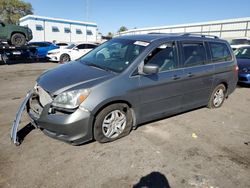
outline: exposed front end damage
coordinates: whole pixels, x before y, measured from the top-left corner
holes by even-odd
[[[18,136],[18,130],[22,116],[25,110],[30,118],[30,120],[32,125],[36,128],[38,128],[43,131],[43,133],[53,138],[57,139],[74,144],[79,144],[88,141],[92,139],[92,124],[93,118],[90,112],[83,109],[78,108],[74,110],[69,111],[65,109],[59,109],[52,106],[53,97],[40,86],[36,85],[30,92],[28,92],[25,98],[21,104],[18,110],[14,121],[12,126],[11,133],[11,138],[12,142],[16,145],[21,145],[20,139]]]

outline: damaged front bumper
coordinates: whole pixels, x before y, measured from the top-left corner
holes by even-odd
[[[60,109],[54,108],[51,104],[51,99],[49,103],[48,100],[44,98],[44,91],[42,88],[43,94],[37,92],[37,88],[36,88],[27,93],[25,98],[21,104],[18,110],[14,121],[12,126],[11,133],[11,138],[12,142],[16,145],[20,145],[21,141],[18,137],[18,130],[22,116],[23,112],[26,110],[30,118],[32,125],[36,128],[41,129],[44,134],[53,138],[76,145],[86,142],[92,139],[92,129],[93,117],[90,112],[84,109],[79,108],[72,112],[67,112]]]
[[[26,109],[27,103],[31,97],[33,93],[31,90],[30,92],[28,92],[25,98],[19,107],[18,112],[17,110],[16,116],[13,122],[11,132],[11,139],[14,144],[18,146],[19,144],[20,146],[20,141],[17,135],[18,129],[22,116],[23,113]]]

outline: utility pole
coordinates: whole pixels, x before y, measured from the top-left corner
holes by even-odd
[[[89,21],[89,0],[85,0],[85,4],[86,8],[85,6],[86,10],[85,8],[86,14],[85,12],[86,16],[85,14],[86,18],[86,21]]]

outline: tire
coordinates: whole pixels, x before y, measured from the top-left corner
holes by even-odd
[[[210,99],[208,103],[208,108],[217,108],[221,107],[226,97],[226,89],[225,85],[221,84],[218,84],[220,85],[216,86],[212,93],[210,97]]]
[[[118,104],[113,104],[105,108],[101,111],[100,111],[96,117],[94,125],[94,130],[93,128],[94,136],[95,140],[96,140],[101,143],[110,142],[116,140],[129,134],[131,130],[133,122],[132,118],[132,114],[130,109],[127,104],[120,103],[116,103]]]
[[[70,61],[70,56],[67,54],[62,54],[60,57],[60,63],[64,63]]]
[[[21,46],[25,45],[26,41],[26,39],[24,35],[20,33],[16,33],[11,36],[11,40],[10,41],[12,45],[20,47]]]

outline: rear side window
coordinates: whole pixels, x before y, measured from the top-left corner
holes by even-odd
[[[201,65],[203,65],[205,63],[206,59],[206,51],[203,43],[190,42],[184,42],[186,43],[182,43],[183,55],[184,53],[183,62],[183,66],[186,67]]]
[[[95,46],[97,45],[92,44],[86,44],[86,49],[92,49],[98,46]]]
[[[209,42],[210,46],[212,59],[213,62],[219,62],[228,61],[232,60],[232,56],[229,49],[228,50],[228,46],[224,43]]]

